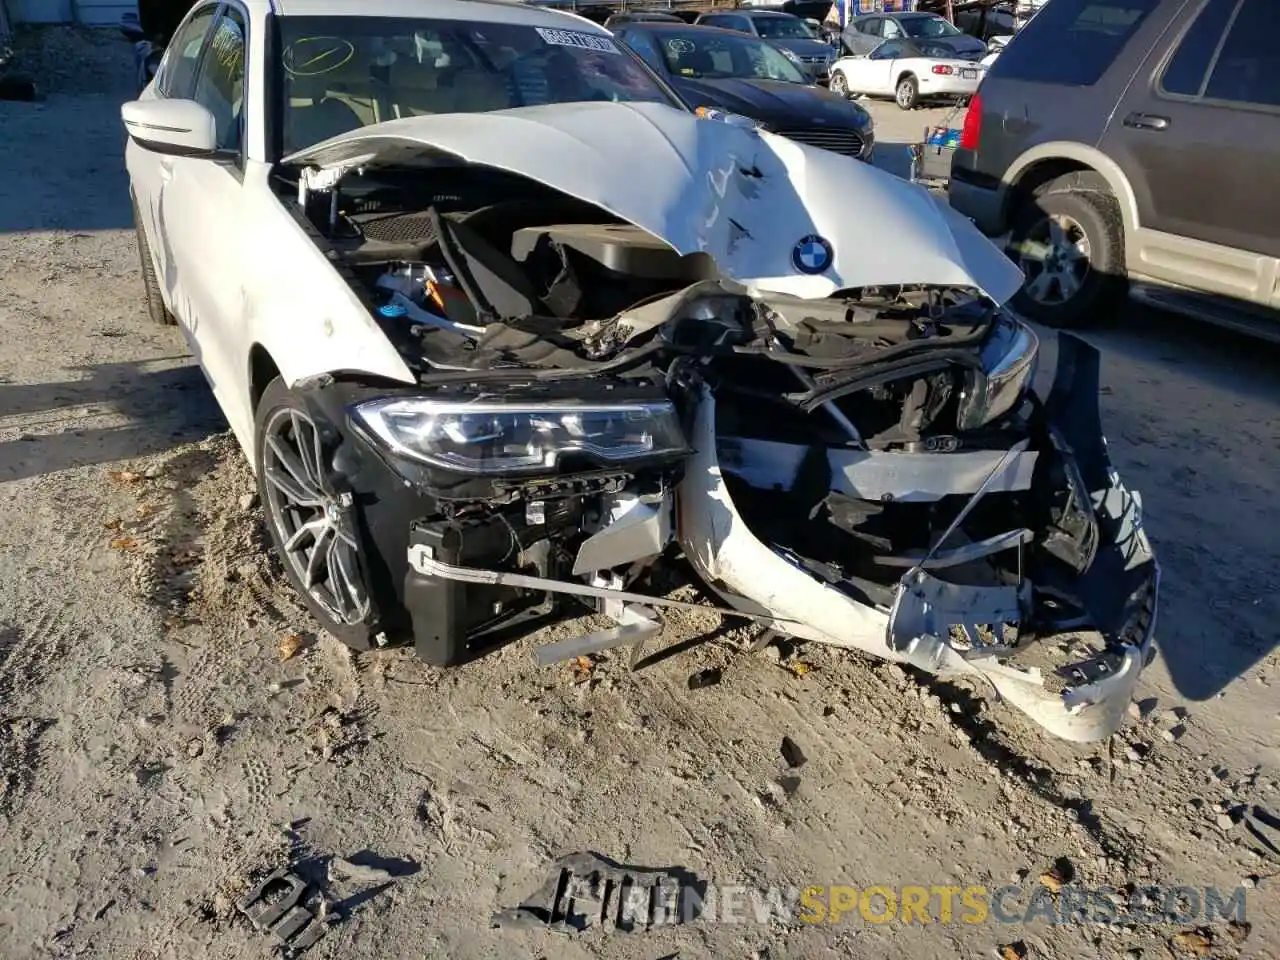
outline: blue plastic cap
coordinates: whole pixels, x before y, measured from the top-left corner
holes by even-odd
[[[396,318],[406,316],[407,310],[403,305],[396,303],[388,303],[383,305],[379,309],[379,313],[383,316],[389,318]]]

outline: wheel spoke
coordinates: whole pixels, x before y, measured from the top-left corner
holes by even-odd
[[[291,411],[291,417],[295,441],[304,466],[313,486],[318,490],[323,490],[323,482],[324,472],[321,460],[320,446],[316,432],[311,423],[295,411]]]
[[[338,608],[349,622],[354,622],[364,616],[366,604],[355,567],[354,555],[340,544],[336,544],[329,552],[328,569],[329,584]]]
[[[308,501],[307,505],[319,505],[321,494],[319,488],[311,479],[309,473],[300,459],[278,436],[267,436],[267,443],[279,464],[285,469],[302,493],[300,498],[295,496],[283,487],[278,488],[299,502],[303,500]]]
[[[264,477],[267,482],[281,492],[289,502],[287,506],[310,507],[318,507],[321,503],[320,498],[300,484],[290,472],[282,471],[271,465],[266,465]]]
[[[1080,279],[1074,271],[1070,270],[1064,270],[1058,277],[1059,290],[1063,300],[1069,300],[1078,293],[1081,285]]]
[[[290,537],[284,545],[284,549],[289,552],[296,552],[302,547],[309,537],[313,542],[318,542],[322,531],[328,524],[327,519],[322,516],[301,525]]]
[[[1062,252],[1069,244],[1066,234],[1058,220],[1054,218],[1050,218],[1047,223],[1049,234],[1049,242],[1056,252]]]
[[[315,543],[311,552],[307,559],[304,578],[304,584],[310,590],[314,589],[322,572],[326,569],[328,553],[332,549],[333,537],[333,528],[327,522],[324,527],[315,537]]]
[[[1043,303],[1047,301],[1051,291],[1053,275],[1046,268],[1029,281],[1026,287],[1027,294],[1037,301]]]

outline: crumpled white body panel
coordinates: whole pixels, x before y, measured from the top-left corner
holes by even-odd
[[[423,164],[440,154],[519,174],[602,208],[660,238],[681,254],[710,254],[723,274],[752,288],[811,298],[822,298],[842,289],[872,285],[921,284],[975,286],[996,302],[1005,302],[1022,284],[1022,273],[966,219],[920,188],[856,160],[776,136],[696,116],[661,104],[588,102],[469,114],[447,114],[399,119],[358,129],[288,157],[287,162],[349,169],[366,163]],[[794,247],[810,234],[825,238],[834,250],[833,264],[819,275],[804,274],[792,262]]]

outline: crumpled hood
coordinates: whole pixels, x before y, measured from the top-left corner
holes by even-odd
[[[997,302],[1005,302],[1022,285],[1022,273],[968,221],[922,189],[860,161],[755,130],[706,119],[661,104],[586,102],[467,114],[444,114],[400,119],[360,128],[286,157],[285,162],[334,169],[369,165],[431,165],[441,153],[473,163],[519,174],[604,209],[658,237],[682,254],[701,252],[711,255],[724,275],[752,288],[816,299],[843,289],[872,285],[924,284],[975,286]],[[822,273],[804,273],[797,265],[800,244],[812,255],[815,237],[824,238],[835,256]]]

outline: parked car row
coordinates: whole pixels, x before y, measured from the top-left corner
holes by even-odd
[[[330,0],[200,0],[179,26],[152,83],[121,110],[145,301],[156,322],[179,324],[255,474],[272,549],[321,628],[356,650],[409,641],[425,661],[461,665],[587,601],[619,627],[539,648],[529,668],[657,634],[661,608],[690,606],[652,589],[648,572],[682,554],[722,611],[787,635],[985,683],[1056,735],[1082,741],[1115,732],[1154,649],[1158,571],[1134,497],[1114,473],[1098,424],[1098,353],[1078,338],[1062,338],[1055,386],[1043,404],[1029,397],[1039,349],[1036,334],[1002,308],[1023,281],[1016,267],[969,222],[902,181],[845,155],[759,131],[696,100],[729,92],[805,96],[855,117],[857,108],[810,84],[776,48],[743,32],[651,22],[625,24],[661,46],[650,66],[603,26],[528,4],[440,0],[373,0],[340,9]],[[772,65],[738,84],[738,62]]]

